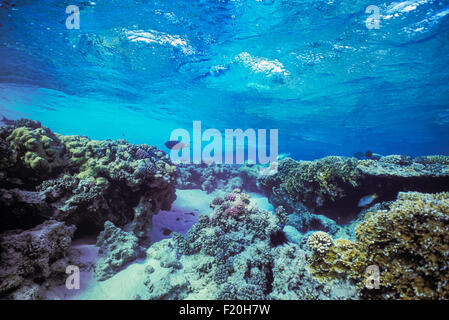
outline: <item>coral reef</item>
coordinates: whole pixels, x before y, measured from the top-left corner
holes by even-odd
[[[177,187],[181,189],[200,189],[210,193],[218,189],[223,191],[230,192],[237,188],[250,192],[259,190],[258,181],[260,166],[247,164],[243,165],[217,164],[215,163],[207,164],[204,163],[200,164],[178,164],[178,170]]]
[[[391,155],[380,158],[378,161],[374,160],[360,160],[357,165],[358,170],[364,175],[390,177],[408,178],[427,177],[445,177],[449,176],[449,156],[433,156],[419,157],[415,159],[404,155]]]
[[[367,213],[361,224],[356,227],[356,240],[352,242],[348,240],[337,239],[329,248],[329,237],[315,234],[309,238],[309,242],[314,249],[317,242],[324,243],[313,239],[326,239],[326,250],[315,250],[315,254],[310,258],[310,266],[316,276],[328,279],[343,278],[350,277],[358,283],[360,294],[365,297],[389,299],[449,299],[449,267],[448,263],[449,247],[449,193],[425,194],[415,192],[399,193],[396,201],[391,204],[387,210],[380,210]],[[366,269],[372,265],[376,266],[380,269],[379,289],[369,289],[365,287],[367,276]]]
[[[66,166],[68,161],[66,151],[60,140],[48,128],[42,127],[38,128],[20,127],[13,130],[6,140],[14,151],[15,151],[25,167],[34,171],[38,174],[46,175],[51,173]]]
[[[150,217],[161,209],[169,209],[176,196],[174,189],[176,167],[172,165],[168,157],[154,147],[146,145],[132,145],[123,140],[113,141],[96,141],[80,136],[64,136],[55,134],[35,121],[19,120],[12,125],[2,126],[0,132],[1,146],[7,151],[0,156],[0,163],[10,163],[6,168],[3,164],[0,174],[2,178],[0,193],[1,197],[0,208],[6,215],[7,226],[2,225],[2,230],[31,227],[50,217],[78,226],[78,232],[96,233],[100,231],[107,219],[119,227],[134,221],[134,231],[139,237],[144,235],[144,230],[151,221]]]
[[[41,283],[53,277],[50,264],[66,254],[72,238],[86,235],[98,235],[106,221],[110,221],[99,242],[104,254],[97,268],[100,279],[108,277],[139,254],[139,245],[148,244],[147,230],[151,225],[151,216],[161,210],[169,210],[175,197],[176,168],[162,151],[147,145],[133,145],[123,140],[113,141],[97,141],[81,136],[65,136],[54,133],[36,121],[22,119],[0,126],[0,226],[2,245],[2,286],[0,294],[15,298],[24,297],[37,298],[40,284],[29,281],[39,279]],[[63,229],[65,233],[64,244],[54,234],[53,229]],[[8,241],[14,236],[17,240],[17,253],[13,253],[14,244]],[[41,244],[35,242],[38,233]],[[117,237],[113,242],[109,237]],[[35,246],[37,251],[30,252]],[[117,228],[126,228],[126,232]],[[51,228],[50,224],[59,227]]]
[[[328,234],[324,232],[320,231],[313,233],[308,239],[308,244],[314,253],[321,255],[322,254],[326,254],[333,245],[333,237]]]
[[[0,235],[0,297],[9,297],[14,299],[39,298],[39,286],[48,278],[65,273],[65,267],[70,264],[67,260],[66,252],[70,245],[75,231],[75,226],[66,226],[63,222],[51,221],[47,221],[32,229],[24,231],[19,230],[6,232]]]
[[[338,157],[334,156],[312,161],[298,161],[288,158],[279,161],[279,171],[275,175],[258,177],[259,184],[275,207],[282,205],[289,213],[298,211],[298,203],[305,205],[310,212],[323,214],[335,220],[340,224],[348,222],[355,218],[361,209],[357,206],[362,197],[373,194],[377,195],[376,201],[380,202],[393,200],[399,191],[416,191],[430,193],[445,191],[449,191],[449,157],[441,156],[420,157],[413,159],[409,156],[392,155],[381,157],[377,160],[370,159],[360,160],[354,158]]]
[[[124,231],[116,226],[110,221],[106,221],[104,225],[104,229],[100,234],[97,239],[96,245],[99,247],[99,258],[95,266],[95,274],[98,280],[105,280],[109,278],[119,271],[123,266],[143,255],[143,249],[139,244],[139,240],[133,233]]]
[[[258,299],[276,299],[357,298],[355,287],[348,281],[337,279],[347,290],[343,292],[335,292],[333,284],[324,284],[313,278],[306,267],[305,252],[296,244],[287,242],[276,215],[266,211],[260,211],[247,195],[239,190],[235,190],[224,198],[213,201],[213,212],[209,215],[200,215],[198,223],[184,236],[174,233],[173,237],[155,244],[148,251],[149,260],[147,262],[145,284],[148,288],[148,296],[141,298],[162,299],[241,299],[245,300]],[[229,210],[233,210],[230,215]]]

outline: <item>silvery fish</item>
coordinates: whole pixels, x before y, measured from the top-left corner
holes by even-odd
[[[373,203],[378,197],[378,195],[374,193],[375,194],[365,196],[360,199],[358,203],[359,208],[360,207],[364,207],[369,205]]]

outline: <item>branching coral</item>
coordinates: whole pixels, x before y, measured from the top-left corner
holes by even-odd
[[[347,275],[357,281],[362,294],[368,297],[383,298],[418,299],[449,299],[449,193],[427,194],[409,192],[399,193],[398,198],[389,209],[368,213],[362,223],[356,227],[356,241],[338,240],[328,251],[325,255],[314,255],[309,263],[317,275],[329,278]],[[380,268],[380,290],[369,290],[364,287],[367,276],[366,269],[369,265],[374,265]]]

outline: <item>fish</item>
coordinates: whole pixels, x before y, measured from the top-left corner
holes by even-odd
[[[278,155],[277,158],[278,161],[291,156],[291,154],[289,153],[282,153]]]
[[[373,152],[368,150],[368,151],[365,152],[366,159],[374,160],[378,160],[382,157],[378,154],[374,153]]]
[[[4,123],[6,125],[13,125],[15,121],[13,120],[8,119],[3,115],[2,114],[2,119],[0,121]]]
[[[365,156],[366,155],[362,152],[358,152],[354,154],[354,157],[360,160],[364,158]]]
[[[189,147],[188,143],[187,145],[179,141],[175,140],[170,140],[165,143],[165,145],[168,149],[175,150],[180,150],[185,148],[189,148]]]
[[[378,196],[375,192],[374,194],[368,195],[361,198],[358,203],[358,207],[365,207],[373,203],[378,197]]]
[[[368,150],[365,152],[358,152],[353,155],[356,158],[360,160],[366,159],[371,160],[378,160],[382,157],[380,155],[372,152],[373,151]]]

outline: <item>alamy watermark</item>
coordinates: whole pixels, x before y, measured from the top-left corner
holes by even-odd
[[[366,26],[369,30],[376,29],[380,29],[380,20],[381,16],[379,7],[375,5],[369,5],[365,10],[365,14],[370,14],[365,21]],[[71,30],[72,29],[80,29],[80,10],[78,6],[74,5],[70,5],[66,7],[66,14],[70,14],[66,19],[65,25],[67,29]]]
[[[365,281],[365,287],[368,289],[380,289],[380,270],[378,266],[376,265],[371,265],[366,268],[365,273],[367,277]]]
[[[376,29],[380,29],[380,17],[381,17],[380,12],[380,8],[374,5],[370,5],[365,9],[365,13],[371,15],[365,20],[365,24],[366,26],[369,30]]]
[[[278,149],[278,129],[260,129],[256,130],[251,128],[245,130],[239,129],[225,129],[224,136],[218,129],[208,129],[202,132],[201,125],[201,121],[193,121],[192,139],[188,130],[184,129],[177,129],[173,130],[170,136],[170,141],[178,141],[184,147],[180,148],[173,148],[170,153],[170,158],[174,164],[185,163],[191,163],[198,164],[202,163],[231,164],[242,164],[247,163],[254,164],[269,165],[261,169],[261,174],[273,174],[277,171]],[[267,131],[269,131],[269,148],[267,148],[268,140]],[[224,151],[223,148],[223,138],[224,140]],[[204,141],[207,144],[203,147]]]
[[[78,266],[72,265],[68,265],[66,269],[66,274],[70,274],[69,275],[66,280],[65,284],[67,289],[70,290],[79,290],[80,288],[80,270]]]
[[[70,30],[73,29],[80,29],[80,11],[78,6],[74,5],[68,5],[66,9],[66,14],[69,14],[65,22],[66,28]]]

